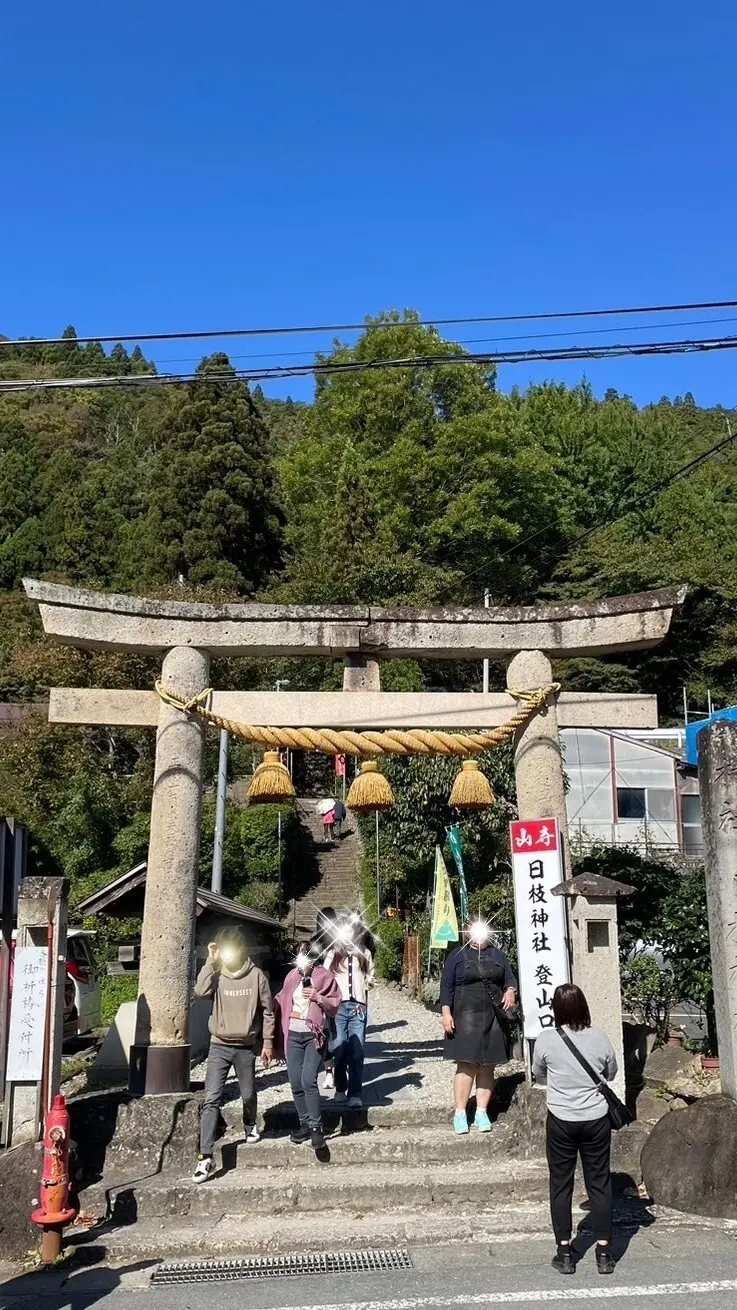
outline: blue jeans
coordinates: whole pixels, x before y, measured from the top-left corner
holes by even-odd
[[[335,1019],[335,1034],[331,1046],[334,1062],[335,1088],[341,1094],[347,1093],[349,1098],[361,1096],[364,1058],[364,1049],[367,1021],[367,1007],[352,1001],[342,1001]]]

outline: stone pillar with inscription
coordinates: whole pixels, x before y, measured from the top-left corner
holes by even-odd
[[[14,997],[13,1012],[20,1008],[22,1029],[21,1042],[26,1034],[33,1049],[32,1078],[12,1076],[12,1045],[13,1023],[11,1018],[11,1041],[8,1054],[9,1085],[6,1094],[3,1145],[10,1145],[37,1138],[45,1115],[60,1087],[66,971],[67,915],[67,884],[63,878],[34,876],[21,879],[18,903],[14,978],[13,983]],[[22,994],[24,979],[17,966],[26,947],[35,948],[46,956],[40,996],[30,995],[26,1001]],[[44,1056],[44,1029],[47,1042]]]
[[[161,702],[158,725],[137,1009],[135,1045],[131,1049],[130,1076],[133,1093],[162,1094],[189,1090],[190,1076],[189,1013],[191,998],[203,775],[204,731],[202,723]],[[163,683],[190,698],[208,686],[209,654],[195,648],[170,649],[162,664]]]
[[[737,722],[718,718],[699,733],[699,777],[705,850],[706,886],[715,1011],[722,1088],[725,1094],[737,1100]]]

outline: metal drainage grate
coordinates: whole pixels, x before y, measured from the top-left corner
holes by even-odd
[[[223,1281],[249,1278],[290,1277],[310,1275],[392,1271],[413,1268],[408,1250],[400,1248],[351,1251],[308,1253],[294,1255],[205,1260],[201,1261],[164,1263],[153,1272],[150,1280],[152,1285]]]

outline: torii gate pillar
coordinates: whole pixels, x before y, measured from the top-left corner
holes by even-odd
[[[563,765],[556,704],[552,702],[531,720],[518,738],[515,750],[515,772],[519,819],[557,818],[562,836],[566,877],[570,875],[570,854],[568,838]],[[548,656],[541,650],[527,650],[517,653],[509,663],[507,670],[507,685],[510,690],[532,690],[552,683],[552,667]]]
[[[193,980],[195,912],[203,783],[204,725],[195,718],[190,718],[161,701],[159,711],[143,925],[135,1039],[130,1058],[130,1086],[133,1093],[163,1094],[189,1088],[190,1074],[189,1015]],[[209,654],[198,649],[177,647],[167,653],[162,664],[162,680],[166,686],[194,697],[209,683]]]

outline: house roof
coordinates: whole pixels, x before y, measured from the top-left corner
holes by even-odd
[[[146,862],[142,862],[85,899],[77,908],[84,916],[107,912],[127,915],[123,903],[131,894],[145,885],[147,866]],[[261,912],[240,904],[232,899],[199,887],[196,896],[196,912],[198,917],[205,911],[225,915],[258,925],[265,929],[276,930],[281,928],[281,924],[275,919]]]

